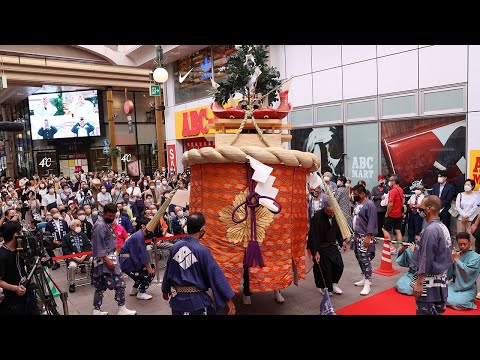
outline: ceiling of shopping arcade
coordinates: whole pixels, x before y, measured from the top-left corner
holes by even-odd
[[[0,89],[0,106],[18,103],[34,93],[71,90],[89,89],[93,88],[102,89],[109,87],[119,90],[147,90],[150,80],[150,72],[156,67],[155,63],[156,53],[155,45],[0,45],[0,75],[7,76],[7,88]],[[163,63],[166,65],[202,48],[208,45],[162,45],[163,53]]]

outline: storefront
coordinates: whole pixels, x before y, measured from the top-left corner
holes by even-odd
[[[480,141],[472,135],[480,130],[475,111],[469,112],[471,102],[468,94],[480,79],[480,71],[477,80],[469,75],[467,82],[467,46],[332,46],[300,45],[296,46],[271,46],[272,62],[285,77],[295,76],[290,90],[293,109],[288,118],[292,128],[291,148],[315,153],[321,157],[322,172],[329,171],[336,176],[341,175],[351,178],[354,185],[360,180],[366,181],[369,190],[377,184],[379,175],[400,174],[403,188],[421,182],[430,189],[436,181],[438,170],[447,170],[449,180],[455,182],[458,190],[462,192],[464,180],[473,174],[476,164],[470,152],[480,149]]]
[[[96,123],[91,120],[89,122],[96,125],[88,137],[72,136],[75,121],[69,123],[56,121],[60,124],[53,138],[44,138],[40,137],[42,123],[31,125],[36,120],[34,114],[39,111],[34,107],[29,108],[29,98],[22,102],[13,109],[17,112],[14,117],[25,119],[25,129],[23,133],[16,134],[15,139],[17,154],[17,173],[30,176],[35,172],[42,176],[62,172],[67,176],[71,176],[75,172],[80,170],[97,172],[112,169],[112,160],[110,155],[105,153],[105,147],[104,142],[110,138],[106,110],[106,92],[98,90],[94,91],[98,94],[98,101],[94,101],[94,111],[99,119]],[[126,96],[134,102],[134,111],[131,115],[130,122],[122,108],[126,94],[122,91],[113,91],[113,109],[115,117],[115,133],[117,146],[120,151],[120,155],[113,159],[117,164],[118,172],[124,172],[131,176],[152,175],[158,167],[158,163],[156,147],[156,127],[153,104],[154,99],[144,92],[128,92]],[[70,91],[53,95],[48,93],[51,104],[60,94],[62,99],[67,99],[72,96]],[[57,107],[57,114],[50,117],[52,123],[57,117],[70,116],[67,109],[62,113]],[[0,154],[0,164],[6,163],[6,158]],[[35,130],[35,137],[30,135]],[[93,90],[81,90],[85,92]],[[91,98],[86,97],[91,102]]]

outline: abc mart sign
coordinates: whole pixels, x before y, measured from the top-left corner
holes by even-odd
[[[214,124],[218,119],[210,109],[210,105],[206,105],[199,107],[193,108],[181,111],[175,112],[175,131],[177,140],[202,137],[207,134],[214,134],[214,129],[207,129],[207,124]],[[226,103],[223,108],[231,108],[230,104]],[[237,105],[239,100],[234,100]]]

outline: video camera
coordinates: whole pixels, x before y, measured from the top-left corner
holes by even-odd
[[[27,264],[34,261],[35,257],[39,257],[42,258],[46,257],[46,254],[44,242],[53,243],[54,238],[50,235],[44,235],[42,231],[46,226],[47,222],[37,223],[36,229],[23,229],[22,235],[16,237],[17,243],[17,250],[22,257],[26,260]]]

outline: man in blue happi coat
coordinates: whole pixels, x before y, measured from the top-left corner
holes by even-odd
[[[164,299],[169,301],[172,311],[172,315],[211,315],[216,314],[216,309],[228,306],[228,315],[235,315],[235,307],[232,300],[234,293],[220,267],[213,257],[209,249],[198,242],[205,234],[205,219],[203,214],[196,212],[189,215],[187,222],[188,235],[176,243],[171,249],[163,279],[162,290]],[[212,291],[216,307],[207,292],[210,287]]]
[[[137,295],[137,299],[148,300],[152,298],[152,295],[145,293],[153,279],[155,273],[150,263],[150,257],[146,247],[145,240],[153,237],[153,233],[147,230],[146,226],[150,220],[146,218],[139,218],[137,221],[137,227],[138,231],[131,235],[122,246],[120,250],[119,257],[120,266],[122,271],[135,281],[129,295],[133,296]]]
[[[449,229],[440,221],[439,214],[442,207],[442,203],[439,197],[435,195],[429,195],[422,200],[421,207],[418,208],[420,216],[426,219],[427,225],[421,233],[420,238],[416,243],[413,255],[413,261],[418,270],[414,276],[413,293],[416,299],[416,315],[442,315],[445,311],[448,294],[446,280],[447,271],[453,262],[452,257],[452,246]]]

